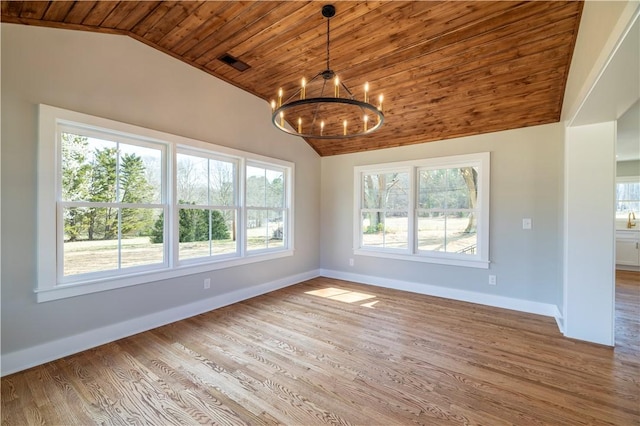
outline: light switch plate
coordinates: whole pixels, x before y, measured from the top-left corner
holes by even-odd
[[[532,219],[530,218],[523,218],[522,223],[522,229],[527,230],[533,229],[532,228]]]

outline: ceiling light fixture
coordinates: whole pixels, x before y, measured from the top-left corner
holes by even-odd
[[[377,105],[370,103],[369,82],[364,83],[361,97],[359,101],[330,67],[330,20],[335,14],[335,6],[326,4],[322,8],[322,16],[327,18],[326,69],[320,72],[308,82],[303,77],[300,86],[295,93],[285,100],[283,89],[279,88],[277,100],[271,100],[272,114],[272,122],[277,128],[287,133],[305,138],[320,139],[340,139],[367,135],[379,129],[384,122],[383,103],[383,94],[377,97]]]

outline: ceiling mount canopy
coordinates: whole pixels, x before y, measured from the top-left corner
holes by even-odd
[[[330,67],[330,19],[335,16],[336,10],[333,5],[329,4],[323,6],[321,10],[323,17],[327,19],[326,64],[326,69],[318,73],[309,82],[303,77],[299,88],[292,95],[285,99],[283,89],[279,88],[277,100],[271,100],[272,114],[272,122],[277,128],[287,133],[305,138],[322,139],[341,139],[366,135],[378,130],[384,122],[383,103],[383,94],[378,95],[376,104],[370,103],[369,82],[364,83],[359,99],[353,93]]]

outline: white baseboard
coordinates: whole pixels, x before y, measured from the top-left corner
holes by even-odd
[[[626,265],[618,265],[617,263],[616,268],[616,270],[630,271],[633,272],[640,272],[640,266]]]
[[[558,327],[562,329],[562,315],[556,305],[438,286],[324,269],[314,270],[255,286],[212,297],[207,299],[92,330],[79,334],[2,355],[1,362],[1,375],[4,376],[111,342],[126,337],[232,304],[320,276],[345,280],[382,287],[502,308],[557,318]]]
[[[151,329],[245,300],[319,276],[320,270],[313,270],[307,272],[279,279],[274,281],[251,287],[230,292],[192,303],[121,322],[42,344],[2,355],[1,362],[1,375],[3,376],[64,357]]]
[[[477,292],[466,290],[455,289],[439,286],[414,282],[396,280],[332,270],[321,269],[320,274],[325,277],[339,279],[382,287],[396,289],[415,293],[439,297],[518,311],[546,316],[555,318],[559,326],[562,322],[562,316],[559,309],[556,305]]]

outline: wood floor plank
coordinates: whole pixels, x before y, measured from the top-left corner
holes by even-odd
[[[317,424],[532,425],[640,425],[640,273],[618,271],[616,295],[616,348],[611,348],[563,338],[552,318],[391,290],[322,277],[165,326],[2,378],[2,425],[49,424],[134,424],[313,425]]]

